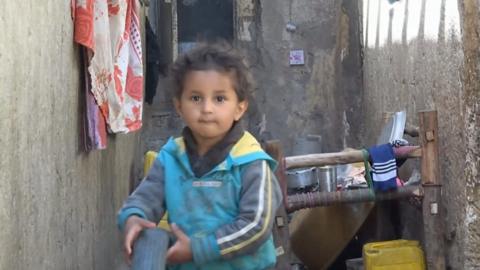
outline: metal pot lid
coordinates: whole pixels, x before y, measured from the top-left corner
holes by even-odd
[[[287,175],[291,175],[307,173],[312,171],[316,170],[316,167],[310,167],[312,168],[301,169],[287,170],[286,173]]]

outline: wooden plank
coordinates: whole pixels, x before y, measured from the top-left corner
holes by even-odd
[[[286,205],[287,195],[287,186],[285,174],[284,157],[280,141],[277,140],[267,141],[264,147],[266,152],[276,160],[277,160],[279,164],[275,172],[276,177],[282,190],[283,198],[283,204],[277,210],[272,230],[272,233],[277,254],[277,262],[275,268],[277,270],[284,270],[291,269],[291,258],[290,235],[288,225],[288,218],[285,205]]]
[[[276,171],[275,173],[280,186],[282,191],[284,205],[286,205],[287,191],[287,183],[285,173],[284,175],[285,169],[285,161],[281,144],[279,140],[269,140],[271,141],[267,141],[264,147],[265,151],[273,158],[278,162],[278,166]]]
[[[423,214],[424,234],[424,247],[426,255],[427,268],[431,270],[445,269],[445,261],[443,213],[441,203],[441,180],[439,172],[438,157],[438,130],[437,115],[436,111],[423,111],[419,112],[420,134],[420,140],[422,149],[421,172],[422,183],[424,191],[424,196],[422,210]]]
[[[438,130],[437,115],[436,111],[423,111],[419,112],[420,130],[420,143],[422,147],[421,173],[422,177],[422,184],[440,184],[439,172],[438,159]]]
[[[361,150],[351,150],[351,151],[328,153],[315,154],[292,156],[285,158],[285,165],[286,169],[302,168],[307,167],[316,167],[328,165],[345,164],[354,163],[363,161],[363,156]],[[419,148],[405,156],[396,156],[399,158],[417,158],[422,156],[422,151],[419,146]]]
[[[426,255],[427,269],[432,270],[441,270],[445,269],[444,231],[443,226],[443,216],[440,204],[441,194],[441,188],[438,186],[424,186],[424,196],[422,210],[423,214],[424,232],[424,247]]]

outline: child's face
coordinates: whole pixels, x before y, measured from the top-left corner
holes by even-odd
[[[239,120],[247,109],[248,105],[247,101],[239,101],[233,85],[231,74],[218,72],[214,70],[206,70],[204,71],[189,71],[185,77],[183,90],[180,99],[175,99],[175,106],[178,112],[191,130],[195,138],[199,144],[206,140],[213,142],[218,142],[223,138],[232,126],[233,122]]]

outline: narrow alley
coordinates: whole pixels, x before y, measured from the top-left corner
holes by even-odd
[[[158,152],[173,137],[184,136],[185,117],[179,114],[171,79],[171,67],[179,57],[206,41],[224,40],[242,53],[255,82],[241,124],[278,163],[275,172],[283,197],[273,219],[272,230],[277,269],[328,269],[332,270],[375,269],[374,264],[392,265],[382,269],[480,269],[480,2],[471,0],[233,0],[45,0],[41,1],[1,1],[0,27],[4,32],[0,47],[0,191],[0,269],[97,270],[128,270],[123,245],[124,238],[117,224],[117,216],[127,198],[143,180],[155,158],[146,153]],[[394,189],[386,192],[375,188],[375,175],[384,169],[371,149],[386,144],[395,160]],[[376,259],[367,252],[394,239],[418,255],[408,268],[394,261],[409,257],[395,246],[392,257]]]

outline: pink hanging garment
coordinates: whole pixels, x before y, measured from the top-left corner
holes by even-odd
[[[91,84],[91,91],[106,120],[110,132],[117,133],[125,133],[137,130],[142,126],[143,85],[143,73],[140,28],[138,14],[138,0],[74,0],[75,41],[91,50],[93,54],[88,68]]]

